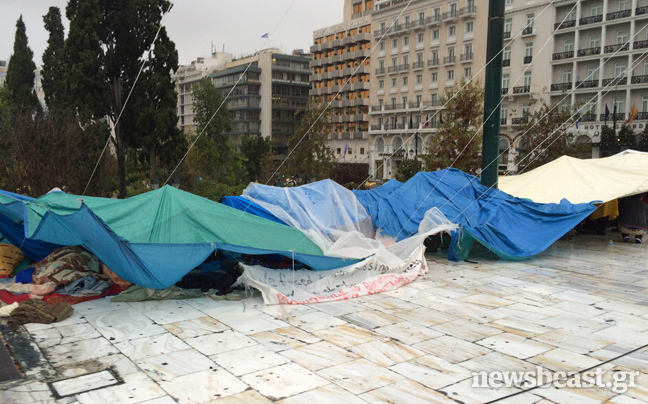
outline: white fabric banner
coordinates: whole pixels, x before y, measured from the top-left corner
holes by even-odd
[[[258,266],[251,266],[243,265],[244,273],[239,279],[238,284],[256,288],[261,291],[265,304],[306,304],[330,301],[343,300],[392,290],[414,281],[418,276],[427,272],[427,265],[424,257],[425,247],[421,244],[408,258],[393,266],[383,265],[377,255],[351,266],[329,271],[295,270],[278,269],[274,270]]]

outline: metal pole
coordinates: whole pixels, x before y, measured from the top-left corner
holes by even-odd
[[[617,105],[615,100],[613,110],[613,129],[614,135],[613,140],[613,144],[612,155],[616,154],[617,138],[616,126],[617,116]]]
[[[484,86],[485,93],[484,102],[484,121],[481,183],[485,186],[497,188],[498,174],[498,163],[500,127],[500,110],[502,71],[502,58],[505,0],[489,0],[487,45],[485,81]]]

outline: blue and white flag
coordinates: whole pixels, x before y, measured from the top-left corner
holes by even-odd
[[[581,111],[579,106],[578,110],[577,115],[578,116],[576,122],[576,129],[580,128],[579,127],[579,122],[581,118]]]

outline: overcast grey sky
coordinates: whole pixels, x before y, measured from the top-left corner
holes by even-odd
[[[295,49],[303,49],[307,52],[312,43],[312,34],[314,30],[342,22],[344,0],[175,0],[171,11],[163,20],[171,38],[176,44],[179,54],[180,64],[188,64],[198,56],[209,56],[212,43],[218,51],[222,51],[224,45],[226,51],[236,55],[249,54],[268,47],[268,41],[260,37],[267,32],[271,32],[269,46],[278,47],[288,53]],[[34,62],[40,66],[42,54],[46,47],[48,35],[43,26],[42,18],[51,6],[59,7],[64,17],[67,0],[0,0],[0,60],[8,60],[12,54],[16,22],[22,13],[25,22],[29,45],[34,53]],[[68,23],[65,19],[66,37],[68,32]]]

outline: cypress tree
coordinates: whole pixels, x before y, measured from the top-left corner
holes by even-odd
[[[47,14],[43,18],[45,28],[49,33],[48,46],[42,56],[43,63],[42,70],[42,85],[47,106],[51,108],[56,105],[61,105],[63,101],[65,90],[64,75],[65,71],[64,42],[64,28],[61,19],[60,9],[57,7],[50,7]]]
[[[37,111],[39,107],[38,99],[33,89],[35,76],[34,71],[36,67],[33,61],[33,51],[29,48],[25,25],[21,15],[16,24],[16,30],[13,53],[9,61],[6,79],[6,85],[11,94],[12,100],[17,108]]]

